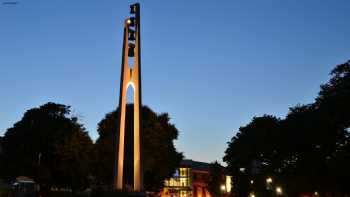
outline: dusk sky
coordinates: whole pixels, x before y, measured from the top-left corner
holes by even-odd
[[[179,129],[179,137],[175,145],[187,158],[202,161],[221,160],[230,138],[234,136],[240,126],[244,126],[255,116],[270,114],[283,118],[287,114],[289,107],[312,102],[317,95],[320,85],[329,79],[329,72],[337,65],[350,59],[350,0],[229,0],[212,1],[169,0],[141,1],[141,21],[143,104],[147,105],[157,113],[168,112],[172,122]],[[73,112],[85,126],[93,140],[98,139],[97,124],[105,114],[117,108],[119,92],[123,22],[129,15],[129,5],[135,1],[115,0],[0,0],[0,135],[21,118],[26,110],[39,106],[47,102],[55,102],[72,106]],[[17,4],[8,4],[3,2],[17,2]]]

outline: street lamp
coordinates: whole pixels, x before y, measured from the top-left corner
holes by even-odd
[[[224,191],[225,193],[226,189],[225,185],[221,185],[221,186],[220,188],[223,193]]]
[[[266,188],[267,190],[271,190],[272,188],[272,183],[273,181],[271,177],[267,177],[266,180]]]
[[[266,178],[266,182],[267,184],[271,184],[273,182],[271,177],[267,177],[269,178]]]
[[[283,192],[281,187],[276,187],[276,194],[278,195],[282,195]]]

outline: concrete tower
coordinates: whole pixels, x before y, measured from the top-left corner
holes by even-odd
[[[121,75],[120,96],[119,100],[120,116],[119,133],[117,133],[116,154],[115,183],[114,187],[119,190],[126,189],[123,178],[125,176],[123,172],[124,168],[125,150],[125,132],[126,114],[127,90],[130,85],[133,90],[134,96],[134,116],[133,129],[134,127],[133,136],[133,148],[134,152],[133,159],[133,190],[139,192],[143,190],[142,154],[142,147],[141,116],[141,70],[140,37],[140,7],[138,3],[130,6],[130,14],[133,15],[124,22],[124,34],[122,56]]]

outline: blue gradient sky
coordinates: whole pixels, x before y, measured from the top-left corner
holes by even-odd
[[[153,1],[141,1],[142,29],[143,102],[157,112],[168,112],[180,133],[177,143],[178,150],[183,151],[188,158],[205,161],[221,160],[228,141],[240,127],[248,123],[252,117],[262,115],[266,113],[284,117],[289,108],[299,103],[311,103],[319,91],[319,85],[327,81],[330,70],[336,65],[350,59],[350,0],[344,0],[223,0],[217,1],[161,0]],[[132,1],[112,0],[19,0],[17,5],[0,5],[0,135],[21,118],[25,110],[36,107],[49,101],[71,105],[75,114],[81,119],[93,139],[97,139],[96,126],[106,113],[116,108],[118,99],[122,40],[122,26],[124,18],[128,16],[128,5]]]

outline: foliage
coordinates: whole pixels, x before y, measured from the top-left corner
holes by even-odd
[[[74,189],[81,189],[88,186],[88,179],[90,160],[89,156],[91,152],[93,144],[84,127],[78,123],[77,117],[70,117],[70,107],[64,105],[53,103],[47,103],[37,108],[33,108],[25,112],[23,118],[7,130],[3,138],[3,160],[4,178],[14,178],[18,176],[26,176],[34,178],[34,180],[42,184],[42,188],[48,188],[52,186],[61,187],[68,187]]]
[[[170,119],[167,113],[157,114],[147,107],[143,105],[142,110],[143,153],[144,186],[149,191],[158,191],[163,185],[164,179],[170,177],[178,166],[182,158],[182,154],[177,152],[173,142],[178,137],[178,131],[174,125],[170,123]],[[98,123],[98,129],[99,137],[96,142],[95,153],[95,161],[99,164],[96,164],[95,175],[97,178],[97,184],[112,185],[113,181],[113,169],[115,156],[114,149],[116,136],[114,135],[119,128],[119,109],[110,113],[106,114],[105,118]],[[127,105],[126,122],[126,140],[130,140],[133,128],[133,105]],[[132,178],[132,169],[130,169],[131,164],[132,148],[126,145],[126,163],[124,172],[129,172],[125,175]]]
[[[223,170],[224,168],[216,161],[212,163],[210,163],[209,168],[209,174],[210,174],[207,182],[208,188],[208,190],[213,197],[217,197],[221,196],[221,184],[225,183],[224,171]]]
[[[274,176],[282,183],[289,186],[289,194],[296,195],[302,193],[311,193],[316,190],[320,193],[329,194],[336,192],[341,193],[350,193],[350,189],[347,186],[347,179],[350,175],[350,169],[346,166],[350,166],[350,140],[349,136],[350,126],[350,61],[337,66],[331,73],[331,78],[328,83],[322,85],[319,94],[313,103],[306,105],[301,105],[291,108],[285,119],[279,119],[269,115],[265,115],[261,117],[254,117],[250,123],[245,126],[240,128],[236,135],[231,139],[225,152],[224,161],[227,162],[229,171],[238,178],[236,187],[240,188],[243,191],[237,191],[239,196],[246,195],[249,190],[247,183],[249,181],[248,177],[257,178],[263,176]],[[297,187],[292,187],[296,182],[299,183]],[[262,178],[260,184],[266,184]],[[240,171],[243,167],[246,171]]]
[[[10,197],[15,196],[14,193],[14,191],[10,188],[4,188],[0,187],[0,197]]]

